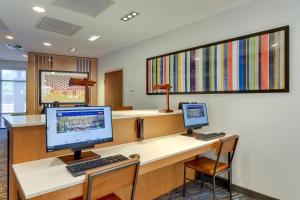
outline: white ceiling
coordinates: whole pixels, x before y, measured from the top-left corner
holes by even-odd
[[[24,46],[25,52],[39,52],[66,55],[71,55],[91,57],[97,57],[146,39],[213,15],[249,2],[250,0],[114,0],[115,3],[101,13],[96,18],[87,15],[55,6],[50,3],[54,0],[0,0],[0,19],[2,19],[11,33],[15,37],[14,41]],[[75,24],[83,27],[81,30],[72,36],[67,36],[41,30],[35,28],[44,16],[46,16]],[[9,51],[5,45],[8,41],[5,38],[5,34],[0,34],[0,59],[15,60],[25,60],[22,56],[23,52]],[[119,19],[132,10],[140,12],[139,16],[127,22],[123,22]],[[40,14],[33,11],[32,7],[37,5],[46,8],[46,13]],[[94,34],[98,34],[102,36],[94,42],[86,40]],[[42,43],[46,41],[52,43],[52,47],[45,47]],[[76,52],[72,53],[67,50],[72,47],[78,48]]]

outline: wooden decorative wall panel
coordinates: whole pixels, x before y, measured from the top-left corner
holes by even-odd
[[[64,71],[83,72],[88,72],[91,79],[97,81],[97,58],[85,58],[68,56],[52,55],[36,53],[29,53],[28,59],[27,82],[27,113],[32,114],[41,113],[41,107],[39,104],[39,71],[42,70]],[[89,101],[91,105],[97,105],[97,85],[89,89]]]

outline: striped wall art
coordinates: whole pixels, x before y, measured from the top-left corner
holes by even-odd
[[[180,51],[154,57],[148,58],[146,62],[147,67],[147,94],[163,94],[163,91],[154,91],[152,87],[156,84],[164,84],[169,83],[171,86],[170,94],[217,93],[268,92],[289,92],[289,26],[283,27],[228,40],[214,43]]]

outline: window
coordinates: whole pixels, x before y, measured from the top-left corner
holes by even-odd
[[[1,71],[0,69],[1,85],[0,83],[1,91],[1,97],[0,99],[1,103],[1,113],[25,113],[26,111],[26,71],[24,70],[10,70],[2,69]]]

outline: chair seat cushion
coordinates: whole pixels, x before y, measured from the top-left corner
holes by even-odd
[[[185,163],[185,166],[193,169],[197,171],[201,172],[205,174],[210,175],[212,176],[214,172],[214,169],[216,161],[205,157],[201,157]],[[225,163],[219,162],[216,169],[216,173],[218,173],[227,170],[229,167],[229,165]]]

